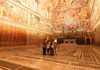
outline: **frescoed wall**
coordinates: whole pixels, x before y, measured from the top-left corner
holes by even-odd
[[[100,1],[100,0],[95,0],[94,3],[93,9],[91,13],[91,19],[90,23],[91,27],[90,25],[91,29],[91,30],[94,34],[94,40],[95,44],[100,46],[100,3],[99,5]]]
[[[49,23],[46,18],[48,18],[46,14],[47,9],[42,9],[42,11],[40,5],[45,5],[43,4],[37,0],[18,0],[20,1],[16,0],[0,0],[0,46],[24,46],[22,45],[27,46],[35,45],[37,46],[41,45],[44,38],[46,38],[46,36],[50,36],[52,35],[51,28],[49,24]],[[44,12],[44,14],[42,14],[40,13]]]

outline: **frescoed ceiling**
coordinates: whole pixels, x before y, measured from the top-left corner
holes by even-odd
[[[16,3],[21,4],[31,10],[35,12],[30,16],[32,16],[31,19],[31,23],[35,29],[35,26],[39,28],[40,29],[41,27],[39,26],[43,25],[46,30],[51,29],[51,27],[54,32],[67,32],[78,31],[89,30],[90,26],[90,19],[94,3],[95,0],[0,0],[0,5],[1,3],[4,9],[3,12],[3,17],[6,18],[13,19],[14,21],[18,21],[22,23],[26,23],[26,25],[28,21],[28,17],[27,14],[29,13],[27,9],[27,11],[23,9],[22,9],[16,5],[13,4],[13,6],[10,2],[10,1],[14,1]],[[40,15],[34,15],[34,13],[38,14]],[[39,16],[43,16],[43,18],[41,17]],[[43,24],[39,23],[42,22]],[[43,19],[45,18],[46,20]],[[48,27],[45,27],[46,26]]]
[[[87,29],[89,26],[90,13],[91,9],[90,11],[88,0],[47,0],[46,6],[48,9],[50,14],[51,13],[52,13],[51,17],[52,25],[55,27],[53,28],[57,30],[57,27],[59,31],[60,30],[62,29],[62,24],[63,26],[65,31],[81,30]]]

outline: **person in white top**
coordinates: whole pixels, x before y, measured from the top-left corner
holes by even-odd
[[[54,54],[57,55],[57,39],[55,39],[53,45],[54,43]]]

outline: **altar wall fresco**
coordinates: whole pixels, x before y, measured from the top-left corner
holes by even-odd
[[[100,3],[99,5],[100,1],[100,0],[95,0],[94,3],[93,9],[91,13],[90,25],[92,32],[93,30],[94,36],[94,40],[95,44],[100,46]]]

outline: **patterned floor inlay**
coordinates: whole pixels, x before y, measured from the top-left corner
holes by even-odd
[[[66,45],[60,44],[62,45],[58,45],[57,48],[57,55],[53,56],[43,56],[42,53],[42,49],[41,47],[35,48],[37,47],[19,47],[5,48],[1,48],[0,51],[0,58],[3,59],[7,59],[15,61],[21,61],[25,62],[26,60],[26,62],[31,64],[33,63],[35,63],[30,60],[29,59],[35,59],[47,61],[56,62],[56,63],[69,64],[74,66],[83,67],[91,68],[100,69],[100,47],[89,46],[85,45]],[[28,59],[24,59],[24,58],[28,58]],[[17,66],[12,66],[15,67]],[[19,57],[16,57],[17,56]]]
[[[16,64],[4,61],[0,60],[0,70],[37,70],[39,69],[35,69],[23,66]]]

